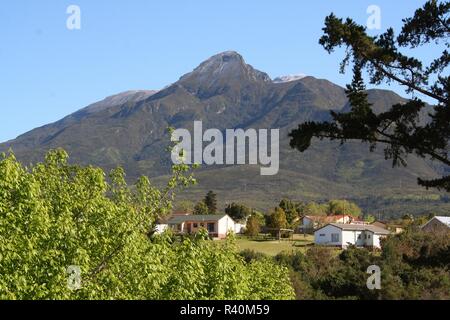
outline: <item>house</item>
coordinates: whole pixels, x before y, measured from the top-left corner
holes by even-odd
[[[428,232],[450,232],[450,217],[444,216],[435,216],[426,223],[421,227],[423,231]]]
[[[173,215],[168,218],[166,223],[168,227],[177,233],[184,233],[191,234],[196,233],[199,229],[204,228],[206,229],[211,237],[214,238],[224,239],[229,231],[236,232],[239,227],[234,220],[224,213],[220,215]]]
[[[342,215],[320,216],[310,216],[308,215],[303,217],[303,222],[302,227],[306,230],[312,230],[327,224],[330,223],[344,223],[342,224],[352,223],[356,220],[355,218],[349,215]]]
[[[314,240],[315,244],[320,245],[336,246],[338,247],[345,248],[349,245],[354,245],[360,247],[370,247],[381,248],[380,239],[390,234],[391,232],[385,229],[373,225],[355,224],[331,223],[314,231]]]

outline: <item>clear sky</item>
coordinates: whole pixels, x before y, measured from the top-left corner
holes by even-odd
[[[378,5],[381,10],[381,30],[372,30],[370,34],[376,34],[390,26],[399,29],[401,19],[410,15],[426,1],[410,0],[405,1],[391,0],[327,0],[301,1],[227,0],[165,1],[143,0],[122,1],[116,0],[27,0],[3,0],[0,5],[0,141],[5,141],[34,128],[57,120],[89,104],[113,94],[132,89],[159,89],[173,82],[212,55],[222,51],[235,50],[242,54],[246,62],[274,77],[282,75],[301,73],[327,79],[341,85],[349,82],[349,75],[339,75],[338,68],[342,53],[328,55],[318,43],[325,16],[332,12],[342,17],[350,16],[360,23],[365,24],[369,15],[366,11],[369,5]],[[66,26],[67,15],[66,10],[73,3],[81,8],[81,30],[69,30]],[[431,52],[425,51],[420,54],[426,57]],[[400,88],[394,87],[397,92],[401,92]]]

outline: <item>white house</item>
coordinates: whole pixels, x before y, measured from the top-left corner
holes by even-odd
[[[226,214],[220,215],[174,215],[168,218],[166,223],[169,229],[170,228],[176,232],[181,233],[189,233],[187,234],[195,233],[201,228],[205,228],[208,232],[211,237],[221,239],[226,238],[226,236],[229,231],[236,233],[238,228],[236,222]]]
[[[371,225],[355,224],[346,224],[330,223],[323,227],[318,229],[314,233],[314,238],[315,244],[322,245],[335,246],[345,248],[351,244],[360,247],[370,247],[381,248],[380,239],[390,234],[390,231],[382,228]]]

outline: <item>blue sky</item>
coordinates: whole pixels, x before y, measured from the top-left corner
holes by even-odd
[[[389,26],[399,29],[402,18],[410,16],[425,1],[359,0],[271,1],[231,0],[163,1],[141,0],[123,1],[97,0],[93,1],[75,0],[70,1],[58,0],[7,0],[0,3],[0,108],[1,112],[0,141],[5,141],[34,128],[57,120],[91,103],[113,94],[132,89],[159,89],[173,82],[212,55],[221,51],[234,50],[242,54],[246,62],[274,77],[289,74],[304,73],[343,85],[349,81],[349,75],[339,75],[338,68],[342,53],[328,55],[318,43],[325,16],[332,12],[343,17],[349,16],[364,25],[368,17],[367,6],[374,4],[381,8],[382,30]],[[81,8],[81,30],[70,30],[66,29],[67,7],[73,3]],[[427,59],[433,52],[423,51],[417,54]],[[392,87],[398,92],[402,92],[399,87]],[[381,32],[374,30],[372,34]]]

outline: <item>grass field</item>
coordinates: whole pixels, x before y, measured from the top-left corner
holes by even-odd
[[[253,240],[246,237],[238,237],[237,242],[238,247],[241,251],[247,249],[273,256],[283,251],[293,251],[298,250],[305,251],[307,247],[313,244],[314,237],[311,235],[306,235],[306,238],[302,235],[294,235],[293,240]]]

